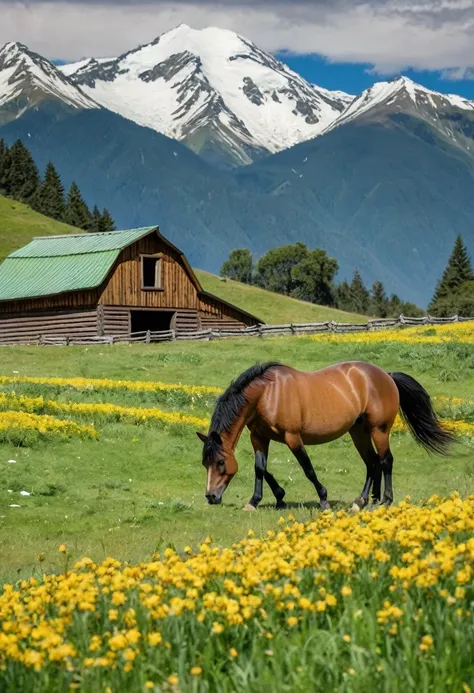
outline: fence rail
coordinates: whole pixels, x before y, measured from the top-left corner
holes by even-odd
[[[411,326],[438,325],[462,322],[474,321],[474,317],[453,316],[448,318],[439,318],[431,316],[427,316],[420,318],[412,318],[401,315],[395,319],[374,319],[362,324],[338,323],[333,321],[314,323],[295,323],[279,325],[262,325],[239,329],[226,328],[221,330],[211,329],[196,331],[147,331],[111,336],[87,336],[83,337],[54,335],[15,336],[2,337],[0,331],[0,346],[77,346],[110,345],[121,343],[148,343],[201,340],[206,341],[240,337],[253,337],[303,335],[310,335],[328,333],[334,334],[364,332],[397,327],[402,328]]]

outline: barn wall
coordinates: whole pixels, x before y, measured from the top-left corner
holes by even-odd
[[[227,305],[221,302],[216,298],[204,295],[200,295],[200,305],[199,314],[203,330],[212,327],[220,328],[231,327],[231,328],[251,326],[257,324],[256,320],[235,308]]]
[[[99,292],[96,288],[95,290],[80,291],[38,298],[0,302],[0,319],[6,314],[42,313],[66,309],[72,310],[85,308],[96,305],[99,296]]]
[[[121,335],[130,333],[131,329],[130,314],[130,310],[124,306],[106,306],[98,305],[99,323],[99,331],[105,335]]]
[[[93,306],[87,308],[69,311],[60,311],[53,313],[36,312],[28,315],[22,314],[13,314],[6,316],[0,316],[0,339],[13,342],[37,339],[40,335],[47,336],[88,337],[97,335],[97,308]]]
[[[179,332],[182,331],[196,331],[201,329],[201,324],[198,311],[187,311],[181,310],[176,313],[174,324],[174,329]]]
[[[151,234],[135,243],[122,251],[113,272],[104,287],[99,300],[101,304],[108,305],[150,308],[173,308],[198,309],[198,303],[197,292],[186,271],[179,255],[155,234]],[[163,290],[143,290],[141,284],[141,269],[140,254],[152,255],[163,252],[162,261],[162,282]]]

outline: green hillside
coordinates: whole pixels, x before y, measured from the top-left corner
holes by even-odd
[[[366,322],[368,317],[344,312],[339,310],[298,300],[262,289],[229,280],[223,281],[218,277],[201,270],[195,271],[204,289],[241,308],[255,315],[270,324],[282,324],[326,321],[333,320],[337,322]]]
[[[25,245],[35,236],[50,235],[56,235],[77,232],[78,230],[37,213],[27,206],[13,200],[0,196],[0,262],[13,251]]]

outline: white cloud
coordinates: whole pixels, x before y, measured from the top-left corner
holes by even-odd
[[[238,0],[226,3],[183,2],[146,4],[114,4],[63,2],[38,2],[28,5],[0,0],[0,44],[12,40],[20,41],[49,58],[77,59],[86,56],[113,56],[145,42],[183,22],[197,28],[213,25],[237,31],[269,51],[286,50],[297,53],[319,53],[332,61],[364,62],[374,65],[374,71],[380,73],[397,72],[406,68],[448,70],[447,74],[455,75],[474,66],[474,0],[422,0],[382,1],[372,5],[367,2],[343,6],[340,2],[299,3],[257,2],[239,4]]]
[[[443,79],[455,81],[466,80],[474,80],[474,68],[464,68],[453,68],[444,70],[441,72],[441,76]]]

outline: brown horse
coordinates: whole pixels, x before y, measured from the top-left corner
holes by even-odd
[[[322,509],[330,509],[326,489],[317,476],[304,446],[331,442],[349,433],[368,470],[361,496],[354,501],[357,509],[367,505],[371,488],[374,503],[380,503],[382,471],[384,476],[383,504],[389,505],[393,502],[392,473],[393,458],[389,444],[390,432],[399,410],[416,441],[429,451],[446,456],[455,436],[442,428],[432,407],[429,395],[415,379],[403,373],[388,373],[373,364],[361,362],[345,362],[312,372],[303,372],[277,362],[253,366],[238,377],[218,399],[212,418],[208,434],[196,433],[203,443],[203,464],[207,470],[206,498],[210,504],[221,504],[223,494],[238,468],[234,451],[244,427],[249,427],[255,458],[255,485],[253,495],[246,509],[255,510],[263,495],[263,479],[267,481],[276,499],[276,508],[284,508],[285,491],[266,468],[270,440],[286,444],[300,464],[306,476],[314,485],[319,496]]]

